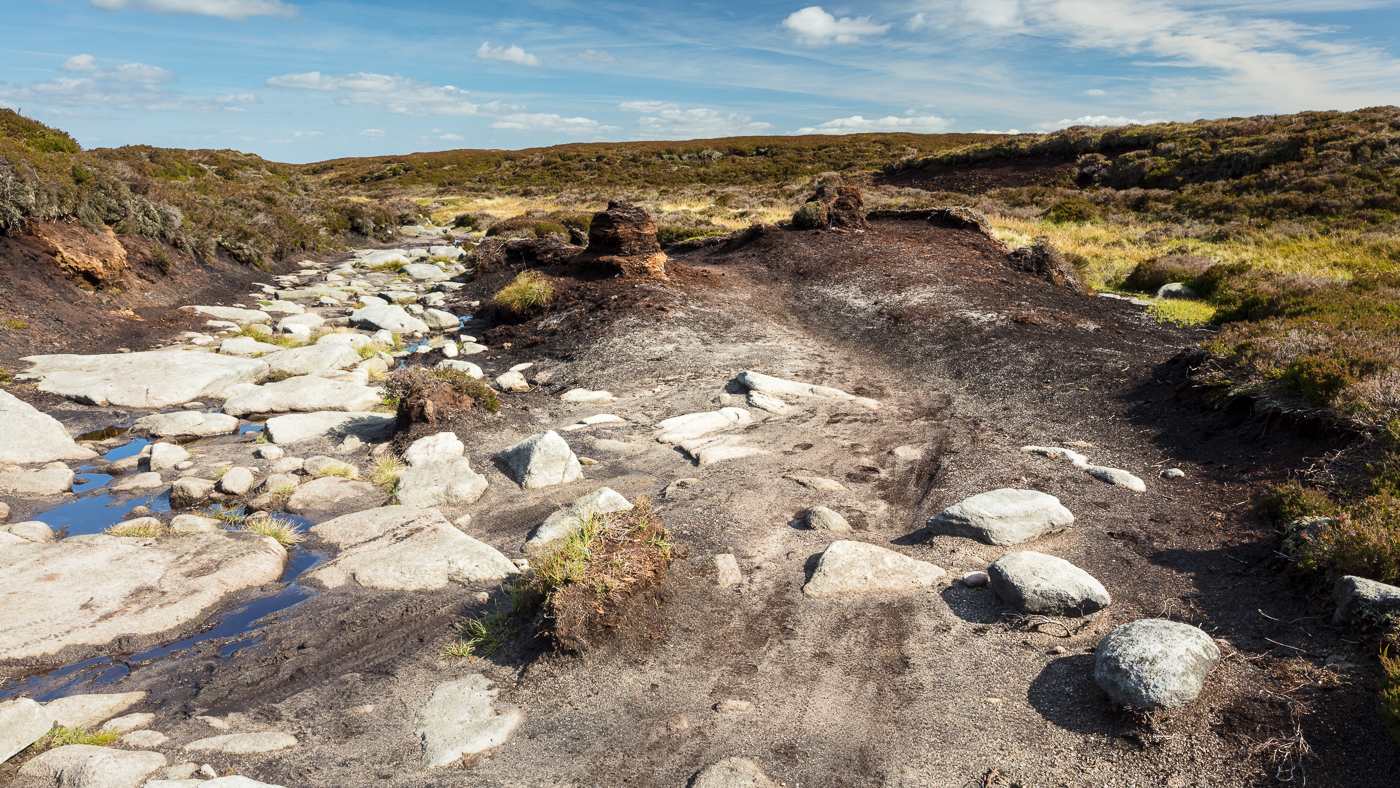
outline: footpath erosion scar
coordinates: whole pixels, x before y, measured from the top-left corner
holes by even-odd
[[[952,228],[919,216],[865,219],[856,193],[815,196],[813,230],[769,227],[664,253],[644,210],[619,203],[594,219],[587,249],[554,242],[443,239],[443,228],[411,228],[404,243],[296,265],[223,304],[173,304],[189,329],[122,352],[99,344],[26,358],[0,404],[0,778],[17,786],[651,786],[1249,785],[1308,769],[1309,785],[1360,785],[1398,768],[1347,626],[1272,566],[1274,539],[1243,502],[1325,444],[1207,408],[1187,385],[1182,353],[1199,335],[1153,322],[1133,303],[1087,296],[1044,266],[1027,266],[969,222]]]

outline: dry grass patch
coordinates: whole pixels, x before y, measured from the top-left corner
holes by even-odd
[[[383,456],[376,461],[370,473],[370,481],[390,496],[395,494],[399,478],[406,466],[398,459],[392,456]]]
[[[106,529],[105,534],[113,536],[135,538],[157,538],[167,535],[169,531],[167,525],[158,521],[153,522],[129,521],[116,524]]]
[[[28,749],[30,753],[37,754],[63,746],[74,745],[86,745],[104,747],[114,744],[121,738],[121,733],[109,730],[94,730],[83,727],[75,727],[57,726]]]
[[[555,288],[548,278],[536,271],[525,271],[516,276],[513,280],[494,295],[492,303],[511,315],[522,316],[534,311],[548,306],[555,298]]]
[[[304,541],[306,537],[293,522],[274,516],[254,516],[245,518],[241,525],[242,530],[262,536],[270,537],[285,547],[291,547]]]

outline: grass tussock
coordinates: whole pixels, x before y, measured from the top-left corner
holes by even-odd
[[[1215,318],[1217,311],[1216,307],[1208,302],[1194,299],[1164,299],[1154,299],[1148,313],[1159,322],[1183,326],[1198,326],[1210,324]]]
[[[376,461],[370,472],[370,481],[388,495],[393,496],[396,491],[399,478],[406,466],[397,458],[392,456],[383,456]]]
[[[560,649],[580,652],[604,638],[611,631],[625,624],[626,607],[634,598],[659,586],[672,560],[672,548],[668,531],[647,500],[642,498],[631,511],[590,516],[558,549],[535,562],[521,587],[523,597],[536,599],[550,637]]]
[[[168,526],[158,521],[152,522],[130,521],[116,524],[106,529],[105,534],[113,536],[135,538],[161,538],[169,533]]]
[[[516,611],[512,608],[501,610],[496,610],[476,618],[467,619],[454,625],[455,638],[444,646],[440,655],[445,658],[462,659],[474,656],[489,657],[500,651],[519,631]]]
[[[290,498],[295,491],[296,487],[292,485],[281,485],[270,490],[267,495],[268,508],[276,510],[285,510]]]
[[[340,464],[329,464],[317,469],[314,477],[321,478],[332,477],[348,479],[358,479],[358,470],[347,463]]]
[[[385,378],[385,404],[398,410],[401,421],[407,419],[407,423],[434,423],[457,412],[480,408],[492,414],[500,411],[499,395],[485,382],[457,369],[414,367],[396,370]]]
[[[546,307],[552,302],[555,296],[555,288],[547,277],[535,271],[523,271],[493,296],[492,303],[497,307],[513,316],[523,316]]]
[[[296,524],[288,520],[274,516],[256,516],[245,518],[241,525],[242,530],[259,535],[272,538],[284,547],[291,547],[304,541],[306,537]]]
[[[112,745],[120,739],[122,734],[115,731],[78,727],[56,726],[46,735],[30,747],[29,751],[34,754],[69,745],[86,745],[104,747]]]

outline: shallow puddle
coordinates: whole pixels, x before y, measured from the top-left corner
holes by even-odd
[[[84,465],[77,468],[73,491],[79,498],[37,513],[31,519],[46,523],[57,533],[73,536],[101,533],[109,527],[125,519],[137,506],[144,506],[157,513],[170,511],[169,495],[167,491],[154,494],[119,495],[99,492],[114,480],[112,475],[96,471],[96,465]],[[136,456],[152,441],[145,438],[135,438],[106,452],[101,458],[108,463]]]

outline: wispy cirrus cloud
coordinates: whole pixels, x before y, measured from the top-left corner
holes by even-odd
[[[638,113],[637,126],[643,134],[660,138],[684,137],[688,138],[730,136],[762,133],[773,129],[773,123],[755,120],[747,114],[706,107],[684,107],[676,103],[664,101],[628,101],[620,104],[618,108],[626,112]]]
[[[397,75],[362,72],[338,75],[313,71],[287,74],[271,77],[265,82],[269,87],[334,94],[338,101],[348,104],[377,106],[398,114],[452,116],[472,116],[480,113],[481,107],[466,91],[451,85],[435,85]]]
[[[294,16],[297,8],[281,0],[90,0],[91,6],[112,11],[134,9],[166,13],[176,13],[209,16],[233,20],[241,20],[258,16]]]
[[[900,116],[893,115],[869,118],[859,115],[838,118],[810,127],[805,127],[798,130],[798,134],[843,134],[873,132],[898,132],[935,133],[948,131],[952,126],[952,120],[934,115],[917,115],[912,113]]]

